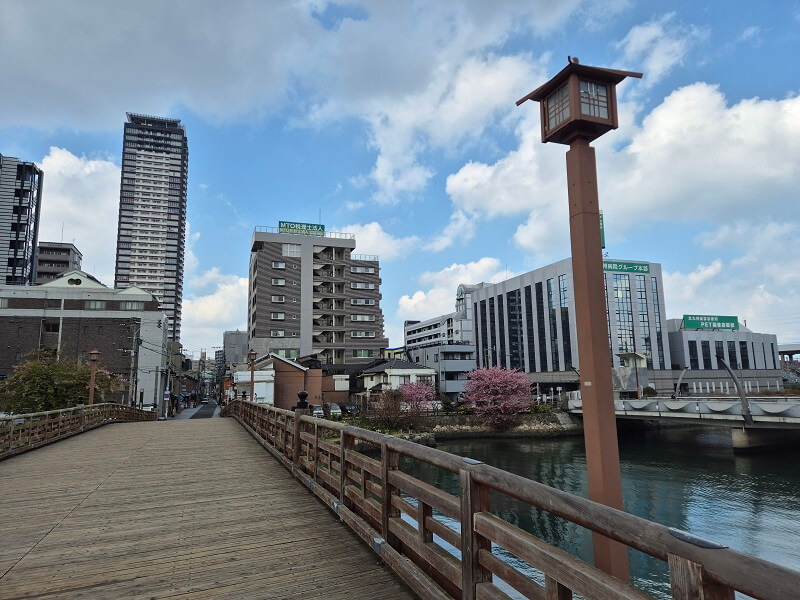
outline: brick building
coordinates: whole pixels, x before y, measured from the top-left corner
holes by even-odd
[[[110,289],[88,274],[78,270],[71,270],[54,280],[38,286],[0,285],[0,377],[8,376],[16,365],[37,349],[53,349],[60,358],[85,360],[92,349],[100,350],[99,366],[119,376],[125,387],[117,399],[129,402],[131,397],[149,406],[162,395],[165,383],[164,376],[167,354],[165,318],[156,299],[150,294],[138,288]]]

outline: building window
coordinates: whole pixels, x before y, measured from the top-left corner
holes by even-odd
[[[722,341],[715,341],[715,358],[725,360],[724,353],[724,345]],[[718,363],[717,368],[722,368],[721,364]]]
[[[354,349],[352,352],[352,356],[355,358],[372,358],[374,354],[374,351],[370,349]]]
[[[399,375],[398,377],[398,381],[400,385],[407,384],[411,383],[411,376],[409,375]]]
[[[285,296],[281,295],[272,295],[271,297],[271,301],[275,303],[285,303]]]
[[[711,355],[710,350],[710,341],[701,341],[701,347],[703,362],[703,369],[708,370],[712,369]]]
[[[506,295],[506,310],[508,322],[508,330],[510,365],[510,369],[523,370],[525,365],[525,352],[523,340],[523,321],[521,299],[521,294],[520,290],[511,290]]]
[[[374,267],[352,266],[351,269],[351,273],[375,274],[375,271]]]
[[[87,310],[105,310],[106,306],[106,301],[100,300],[88,300],[84,302],[84,308]]]
[[[366,289],[371,290],[375,289],[375,284],[373,283],[359,282],[352,282],[351,285],[351,289]]]
[[[551,356],[552,371],[559,371],[560,367],[558,347],[558,329],[557,306],[556,295],[557,291],[554,285],[554,280],[551,278],[546,281],[548,299],[549,313]]]
[[[271,330],[271,337],[283,337],[286,335],[285,334],[284,330]]]
[[[537,318],[539,345],[539,361],[542,373],[551,370],[548,365],[547,354],[545,317],[543,283],[538,281],[535,285],[536,303]]]
[[[8,299],[6,298],[0,298],[0,308],[8,308]]]
[[[570,331],[569,314],[566,273],[558,276],[559,294],[563,346],[564,356],[564,366],[565,370],[572,367],[572,352]]]
[[[286,266],[285,262],[277,261],[272,261],[272,268],[275,269],[284,269],[287,267]]]
[[[735,370],[739,368],[738,363],[736,352],[736,343],[733,341],[728,341],[727,345],[728,353],[728,363],[731,369]]]
[[[120,305],[121,310],[134,311],[140,311],[144,310],[144,302],[138,301],[123,301]]]
[[[282,246],[282,256],[291,257],[301,257],[301,245],[299,244],[284,243]]]
[[[375,315],[358,314],[355,314],[351,315],[351,321],[375,321]]]
[[[741,365],[742,369],[750,369],[750,362],[748,352],[747,341],[740,341],[739,345],[741,357]]]
[[[375,299],[363,298],[351,298],[351,305],[361,305],[374,306],[376,303]]]
[[[271,281],[272,285],[279,286],[284,286],[286,285],[285,280],[286,279],[276,278],[272,278]]]
[[[299,353],[299,349],[276,349],[272,351],[277,355],[284,358],[292,359],[297,357]]]
[[[504,312],[505,314],[504,307],[503,295],[501,294],[497,296],[498,323],[499,327],[499,363],[502,368],[507,368],[506,359],[505,323]]]
[[[283,312],[272,312],[271,315],[271,319],[274,320],[285,320],[285,313]]]
[[[636,351],[633,327],[633,317],[630,279],[627,274],[614,274],[613,276],[616,311],[617,327],[618,353],[628,353]],[[699,366],[692,366],[693,370],[699,368]],[[696,354],[696,343],[695,345],[695,356]]]
[[[646,279],[644,275],[636,275],[636,284],[639,330],[643,345],[643,349],[646,359],[648,369],[653,369],[652,349],[646,289]],[[710,359],[710,350],[709,352],[709,361]]]
[[[350,332],[352,338],[373,338],[377,335],[374,331],[354,330]]]
[[[59,322],[44,322],[42,326],[42,331],[45,333],[59,333]]]
[[[663,342],[661,320],[660,301],[659,297],[658,282],[657,277],[652,277],[653,305],[655,326],[656,330],[656,339],[659,362],[659,367],[661,370],[665,370],[665,363]]]
[[[690,369],[695,370],[699,369],[699,365],[697,348],[697,344],[695,340],[689,340],[688,345],[690,364]]]

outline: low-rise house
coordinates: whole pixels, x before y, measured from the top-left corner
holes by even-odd
[[[369,400],[370,396],[389,390],[399,389],[401,385],[408,383],[423,382],[435,386],[436,374],[435,370],[406,360],[394,358],[394,359],[383,360],[363,370],[358,376],[359,385],[355,395],[360,404]]]

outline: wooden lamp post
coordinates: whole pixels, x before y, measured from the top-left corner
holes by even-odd
[[[621,480],[608,340],[608,326],[606,312],[595,154],[590,142],[618,126],[615,86],[627,77],[642,77],[639,73],[580,65],[578,58],[570,57],[568,65],[549,81],[518,101],[517,106],[530,99],[540,103],[542,141],[570,145],[570,150],[566,153],[573,278],[583,412],[589,496],[591,500],[622,510]],[[626,545],[595,533],[593,537],[594,560],[597,567],[626,582],[630,579]]]
[[[250,367],[250,401],[254,403],[254,367],[257,354],[254,349],[249,350],[247,355]]]
[[[100,353],[98,350],[94,349],[88,353],[88,356],[90,364],[90,377],[89,390],[88,405],[93,405],[94,400],[94,396],[97,364]]]

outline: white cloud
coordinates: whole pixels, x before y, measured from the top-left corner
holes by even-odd
[[[73,242],[83,255],[82,268],[110,287],[114,286],[115,256],[117,230],[114,225],[118,220],[120,168],[108,159],[74,155],[66,149],[52,147],[40,163],[44,172],[39,240]]]
[[[370,182],[376,198],[388,202],[420,193],[435,171],[419,157],[429,148],[445,149],[479,140],[491,123],[502,121],[520,90],[533,85],[534,60],[528,56],[500,56],[493,54],[511,35],[545,35],[563,24],[585,6],[594,11],[601,2],[534,0],[509,0],[501,10],[487,3],[393,2],[353,2],[343,6],[325,2],[249,3],[230,9],[209,1],[173,1],[142,0],[135,5],[113,4],[99,10],[90,0],[75,0],[69,3],[4,3],[0,9],[0,52],[16,59],[0,64],[0,80],[21,82],[26,102],[18,102],[19,94],[0,95],[0,126],[71,127],[100,130],[117,129],[125,110],[166,115],[183,106],[203,118],[222,121],[244,116],[262,118],[288,108],[296,123],[324,126],[331,122],[354,118],[365,122],[367,142],[377,152],[373,169],[350,182]],[[148,73],[146,86],[130,73]],[[342,11],[363,13],[353,18],[335,16]],[[623,9],[617,1],[605,14]],[[174,69],[160,68],[164,64],[181,65]]]
[[[463,243],[473,238],[475,234],[476,226],[475,220],[462,211],[458,210],[452,214],[448,223],[440,234],[436,236],[426,243],[424,248],[435,252],[441,251],[452,246],[457,241]]]
[[[390,261],[403,256],[409,251],[418,245],[420,240],[417,236],[401,237],[395,237],[385,231],[379,223],[373,222],[365,224],[352,224],[338,228],[341,232],[354,233],[356,243],[355,254],[363,254],[378,255],[382,263]]]
[[[455,298],[456,290],[459,284],[476,284],[484,281],[493,282],[513,276],[500,268],[500,261],[492,257],[483,257],[477,261],[466,263],[455,263],[437,272],[424,272],[418,279],[428,290],[418,290],[411,294],[404,295],[398,300],[397,318],[401,320],[408,319],[423,320],[455,310]]]
[[[800,293],[800,224],[755,219],[723,225],[700,235],[697,240],[699,246],[717,253],[730,255],[731,259],[724,262],[719,258],[707,265],[701,265],[689,273],[664,273],[665,297],[669,316],[674,317],[693,312],[736,315],[747,322],[748,327],[759,332],[776,333],[780,342],[792,342],[800,340],[800,319],[796,306],[796,299]]]
[[[796,158],[800,155],[800,97],[795,96],[779,100],[752,98],[730,105],[717,87],[701,82],[676,90],[646,116],[641,127],[633,131],[630,145],[618,152],[608,149],[598,154],[601,200],[608,218],[618,226],[629,227],[640,219],[695,223],[699,219],[732,220],[748,216],[759,217],[769,210],[785,211],[786,207],[793,204],[800,181]]]
[[[678,22],[675,13],[669,13],[657,19],[632,27],[626,36],[615,45],[622,53],[622,62],[628,66],[639,65],[645,74],[643,86],[650,87],[659,81],[674,68],[682,64],[694,44],[708,35],[706,31],[693,25],[685,25]]]
[[[222,344],[222,331],[236,329],[245,330],[247,326],[248,278],[220,273],[218,268],[214,267],[192,279],[190,283],[206,293],[184,297],[183,301],[181,342],[188,351],[211,348]]]

